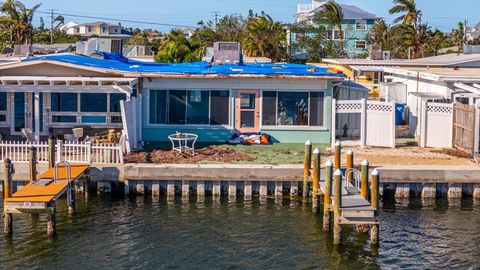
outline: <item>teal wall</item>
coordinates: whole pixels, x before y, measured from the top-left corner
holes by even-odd
[[[178,131],[184,133],[194,133],[200,136],[199,137],[198,142],[224,142],[230,138],[235,132],[235,130],[231,128],[226,128],[221,126],[217,127],[198,127],[186,126],[188,127],[176,126],[169,127],[167,126],[157,127],[147,126],[147,109],[148,103],[146,99],[146,91],[143,91],[142,100],[143,119],[142,138],[143,141],[156,142],[164,142],[168,141],[168,135],[173,134]],[[310,140],[315,143],[330,143],[330,138],[331,134],[330,130],[331,124],[331,108],[332,84],[329,80],[327,84],[327,89],[325,95],[325,127],[322,128],[312,129],[291,128],[282,130],[278,128],[272,129],[265,129],[261,128],[260,131],[268,134],[272,136],[275,142],[286,143],[303,143],[307,140]],[[231,112],[232,123],[235,123],[235,113]]]

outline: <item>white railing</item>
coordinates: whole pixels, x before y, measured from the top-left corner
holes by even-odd
[[[123,148],[121,144],[93,144],[89,142],[70,142],[56,141],[56,162],[64,160],[70,163],[80,163],[115,164],[119,164],[123,163],[124,146]],[[0,160],[4,160],[8,157],[12,162],[19,163],[24,163],[29,162],[29,152],[31,147],[36,147],[37,151],[37,162],[42,163],[48,162],[48,143],[46,142],[35,143],[12,141],[0,142]]]

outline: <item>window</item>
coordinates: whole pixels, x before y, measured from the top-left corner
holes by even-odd
[[[126,99],[126,95],[124,94],[110,94],[110,112],[121,112],[120,103],[121,100],[125,100]]]
[[[7,118],[6,116],[7,112],[7,93],[5,92],[0,92],[0,122],[6,122]]]
[[[356,20],[355,23],[355,28],[356,30],[360,30],[362,31],[367,30],[367,21],[365,20]]]
[[[364,40],[358,40],[356,41],[355,42],[355,46],[357,50],[365,50],[367,48],[366,43],[366,41]]]
[[[333,31],[328,31],[327,34],[327,38],[331,40],[340,40],[340,32],[337,30],[331,30]]]
[[[299,92],[277,91],[264,91],[262,98],[262,125],[267,126],[324,126],[324,92]]]
[[[101,27],[101,32],[105,33],[106,32],[106,28],[105,27]]]
[[[81,103],[81,112],[107,112],[107,94],[95,93],[82,93],[80,99],[81,97],[80,105]]]
[[[189,90],[150,90],[149,101],[149,124],[156,124],[191,125],[229,125],[229,91],[211,91]]]
[[[91,32],[92,30],[92,28],[91,27],[87,27],[87,32]]]
[[[52,112],[77,112],[78,108],[77,95],[76,93],[51,93],[51,108]]]

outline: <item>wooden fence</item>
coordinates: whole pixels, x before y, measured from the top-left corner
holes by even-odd
[[[65,160],[71,163],[83,163],[87,164],[91,163],[104,164],[119,164],[123,163],[124,146],[123,148],[121,144],[95,144],[83,142],[69,142],[57,141],[56,146],[56,161]],[[37,162],[42,163],[48,162],[48,142],[33,143],[29,142],[8,141],[4,141],[0,143],[0,159],[3,160],[9,158],[12,162],[21,163],[29,162],[29,151],[31,147],[37,147]]]
[[[460,104],[462,103],[455,103],[453,106],[453,137],[452,139],[453,143],[453,147],[473,155],[474,151],[475,125],[475,106]]]

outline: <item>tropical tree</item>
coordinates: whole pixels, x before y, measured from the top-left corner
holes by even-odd
[[[13,0],[5,0],[0,6],[0,12],[4,14],[4,15],[0,17],[0,23],[2,26],[10,31],[10,41],[14,44],[24,44],[28,42],[28,41],[32,42],[33,32],[34,28],[32,25],[33,18],[35,13],[42,4],[38,4],[30,8],[26,8],[21,2]]]
[[[342,54],[344,54],[344,39],[345,35],[343,30],[342,23],[344,19],[344,15],[341,6],[333,0],[330,0],[322,6],[320,10],[315,16],[313,20],[317,23],[322,24],[326,24],[337,31],[341,49]]]
[[[393,22],[394,24],[401,23],[405,25],[411,25],[415,27],[420,23],[421,10],[417,9],[416,6],[415,0],[393,0],[394,6],[388,12],[393,15],[400,14],[400,16],[394,19]]]
[[[174,29],[165,36],[161,43],[158,51],[155,57],[155,61],[160,62],[174,63],[187,62],[192,62],[201,60],[202,56],[199,52],[199,48],[184,36],[182,31],[178,29]]]
[[[270,58],[274,61],[284,60],[286,56],[286,32],[282,24],[273,20],[271,17],[264,13],[262,15],[249,18],[244,30],[243,39],[243,50],[246,55],[254,57],[266,57]]]
[[[460,21],[457,23],[458,27],[457,29],[453,29],[452,32],[451,37],[452,45],[456,46],[460,49],[462,49],[465,42],[465,39],[464,24]]]

